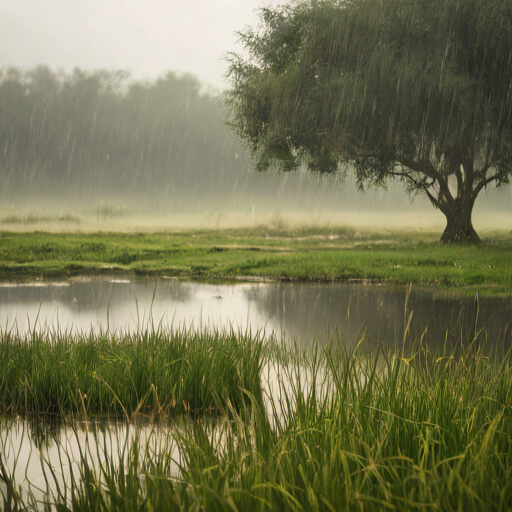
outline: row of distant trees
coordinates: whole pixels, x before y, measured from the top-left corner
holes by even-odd
[[[212,186],[219,186],[223,180],[230,180],[238,173],[244,160],[240,146],[224,123],[224,106],[218,97],[203,90],[202,85],[194,76],[171,73],[150,82],[134,81],[127,72],[102,70],[91,72],[76,69],[70,73],[55,71],[47,67],[38,67],[25,72],[12,68],[0,70],[0,169],[3,191],[16,191],[28,187],[51,193],[115,188],[120,189],[165,190],[177,187],[191,190],[215,175]]]

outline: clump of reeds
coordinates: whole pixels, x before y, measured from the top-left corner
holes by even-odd
[[[51,414],[58,415],[82,414],[91,415],[144,414],[148,415],[207,414],[217,412],[219,401],[228,401],[238,407],[245,400],[244,389],[255,395],[261,394],[260,380],[262,340],[257,336],[236,333],[232,331],[181,329],[171,331],[150,328],[136,333],[108,333],[75,335],[57,332],[35,332],[26,337],[4,331],[0,333],[0,409],[9,414]]]
[[[174,433],[180,456],[178,462],[170,449],[155,450],[143,442],[131,445],[129,454],[111,454],[95,469],[86,456],[81,459],[81,479],[67,494],[57,493],[56,500],[64,510],[240,510],[276,511],[391,510],[509,510],[512,503],[512,352],[499,354],[469,346],[458,355],[432,356],[425,348],[407,357],[400,351],[380,347],[372,353],[358,349],[350,353],[336,346],[291,352],[283,345],[267,350],[266,368],[273,381],[263,400],[246,390],[247,401],[235,408],[231,399],[223,402],[221,418],[213,422],[179,422]],[[257,350],[260,345],[247,339],[247,345]],[[171,471],[172,462],[180,468],[177,474]]]

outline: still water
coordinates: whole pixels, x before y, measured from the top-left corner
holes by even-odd
[[[185,327],[258,331],[306,344],[315,340],[324,343],[336,337],[349,347],[363,338],[376,342],[403,343],[405,330],[407,343],[418,342],[421,338],[433,348],[466,340],[478,334],[480,339],[487,338],[492,344],[509,345],[512,339],[512,331],[509,327],[512,317],[512,300],[470,296],[434,293],[413,288],[407,298],[406,287],[394,287],[354,284],[249,283],[222,285],[179,281],[172,279],[149,280],[95,279],[56,283],[7,284],[0,285],[0,327],[4,332],[11,330],[26,333],[36,330],[58,330],[73,333],[95,331],[128,332],[155,326],[170,328]]]
[[[35,331],[49,332],[56,330],[72,333],[109,331],[118,333],[155,327],[251,330],[308,345],[317,340],[322,343],[340,339],[348,348],[364,338],[371,343],[416,343],[421,339],[434,350],[469,342],[476,336],[491,347],[509,347],[512,341],[512,332],[509,326],[512,316],[512,300],[448,294],[436,294],[412,288],[408,295],[406,287],[388,287],[372,285],[273,283],[248,283],[232,285],[217,285],[165,279],[156,280],[94,279],[58,283],[0,284],[0,329],[25,334]],[[108,423],[104,424],[78,423],[71,426],[39,424],[37,418],[5,420],[0,425],[0,458],[17,484],[36,501],[34,508],[42,508],[42,501],[58,488],[69,486],[71,479],[80,480],[80,453],[85,453],[93,464],[101,462],[107,454],[118,462],[127,457],[130,448],[137,439],[158,458],[164,451],[174,475],[179,472],[180,456],[175,440],[175,427]],[[274,368],[267,367],[262,376],[264,388],[274,396],[281,396],[274,388],[280,380],[273,377]],[[0,494],[5,494],[6,486],[0,482]]]
[[[10,478],[13,478],[25,502],[30,504],[29,509],[44,510],[44,500],[53,501],[59,490],[70,489],[72,482],[79,483],[81,479],[82,461],[86,461],[91,469],[99,473],[100,466],[106,467],[105,461],[113,462],[118,469],[122,463],[125,467],[131,455],[130,452],[136,444],[140,449],[141,457],[154,460],[165,456],[170,474],[177,476],[181,462],[180,454],[175,439],[179,427],[166,424],[156,426],[150,423],[102,422],[76,422],[71,425],[53,424],[36,417],[23,420],[17,418],[0,420],[0,460]],[[6,484],[0,480],[0,497],[6,494]]]

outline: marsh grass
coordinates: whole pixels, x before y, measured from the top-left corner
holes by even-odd
[[[113,268],[143,276],[167,276],[222,280],[257,279],[337,282],[356,280],[400,284],[411,283],[436,288],[501,295],[511,295],[512,267],[510,237],[496,238],[475,248],[445,245],[435,242],[431,234],[419,232],[380,232],[358,231],[346,226],[293,226],[268,224],[249,229],[199,230],[175,232],[122,234],[118,233],[0,233],[0,276],[9,279],[26,279],[53,276],[64,277],[86,273],[96,273]]]
[[[11,332],[0,332],[0,406],[5,414],[51,414],[59,416],[82,414],[87,415],[138,415],[216,414],[219,402],[228,400],[237,408],[245,401],[245,394],[240,390],[247,390],[256,396],[261,394],[260,381],[262,341],[259,336],[211,329],[180,329],[169,331],[157,327],[126,334],[110,332],[95,334],[72,335],[55,331],[34,332],[28,336],[21,336]]]
[[[361,344],[350,352],[335,344],[326,348],[314,347],[308,350],[276,344],[264,353],[265,365],[276,364],[280,370],[272,373],[273,385],[265,387],[263,398],[245,388],[247,400],[236,402],[225,398],[218,419],[210,421],[177,420],[174,437],[179,451],[179,458],[164,442],[157,451],[142,439],[117,454],[103,455],[98,468],[83,453],[80,462],[80,481],[65,492],[61,489],[54,498],[60,510],[195,510],[221,511],[445,510],[510,510],[512,503],[512,352],[498,352],[479,346],[476,339],[457,354],[433,355],[424,346],[407,355],[396,348],[380,346],[370,352]]]
[[[30,225],[40,223],[64,223],[79,224],[81,221],[80,217],[69,212],[57,213],[49,213],[36,211],[32,211],[22,215],[14,214],[8,215],[0,219],[0,224],[10,225],[14,225],[18,224],[23,225]]]

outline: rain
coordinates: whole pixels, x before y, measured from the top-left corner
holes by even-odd
[[[36,223],[67,230],[108,228],[223,227],[268,222],[281,218],[288,223],[314,224],[383,225],[399,227],[404,223],[437,228],[443,224],[443,217],[421,196],[411,201],[400,183],[390,183],[389,188],[359,192],[349,176],[343,181],[340,176],[320,177],[303,171],[289,174],[270,172],[258,175],[246,149],[226,125],[225,91],[229,86],[226,76],[228,53],[240,50],[236,32],[255,22],[259,8],[280,3],[239,0],[204,0],[193,4],[152,0],[143,6],[137,1],[116,2],[50,0],[46,2],[1,0],[0,5],[0,121],[2,138],[0,223],[5,227]],[[497,218],[507,226],[510,209],[510,190],[489,193],[477,201],[475,220],[477,227],[495,225]]]
[[[260,166],[230,111],[234,62],[250,61],[251,27],[275,6],[309,4],[307,0],[0,0],[0,257],[0,372],[0,493],[6,510],[77,510],[95,490],[108,511],[118,497],[137,509],[152,510],[151,489],[180,509],[228,510],[325,510],[425,507],[452,510],[443,496],[453,484],[456,506],[501,500],[510,506],[510,449],[511,316],[509,252],[512,223],[512,187],[483,189],[472,212],[475,229],[489,236],[480,247],[437,243],[447,220],[433,205],[442,195],[439,183],[427,177],[408,187],[401,178],[357,180],[356,158],[321,172],[324,144],[312,157],[291,143],[282,151],[286,125],[293,116],[341,130],[340,96],[353,97],[351,109],[379,113],[366,102],[355,72],[350,87],[330,88],[328,72],[310,70],[309,84],[322,84],[322,108],[301,111],[304,88],[300,82],[295,95],[273,95],[270,110],[294,113],[276,121]],[[441,175],[446,158],[434,144],[422,149]],[[298,59],[283,71],[282,84],[296,83],[303,70]],[[460,165],[458,183],[443,181],[447,187],[462,189],[468,171]],[[408,118],[399,105],[385,124],[393,136],[394,116]],[[438,87],[449,95],[451,84],[440,75]],[[314,140],[328,140],[328,134],[318,129]],[[269,164],[284,155],[281,169]],[[373,126],[360,137],[371,138]]]

